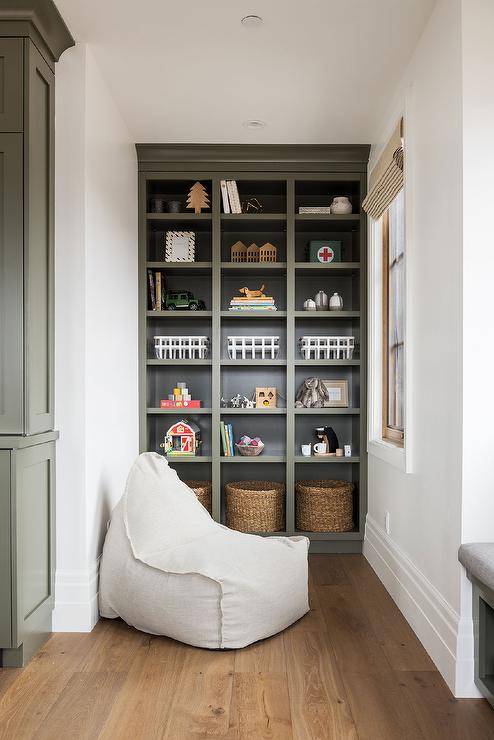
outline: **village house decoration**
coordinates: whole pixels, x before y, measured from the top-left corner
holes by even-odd
[[[201,209],[208,210],[210,207],[210,203],[208,194],[206,188],[197,180],[191,188],[188,195],[186,208],[191,209],[193,208],[196,214],[201,214]]]
[[[195,233],[192,231],[167,231],[165,239],[165,262],[195,262]]]
[[[342,244],[340,240],[310,240],[307,251],[307,261],[317,263],[328,264],[341,261],[341,250]]]
[[[248,248],[242,241],[238,241],[230,247],[231,262],[238,263],[275,263],[277,260],[277,247],[268,242],[259,247],[253,242]]]
[[[256,387],[255,391],[256,399],[256,408],[277,408],[277,387]]]
[[[182,420],[172,425],[166,433],[164,442],[159,445],[164,449],[164,455],[169,457],[180,456],[192,456],[199,455],[201,451],[201,432],[199,428],[195,423]]]

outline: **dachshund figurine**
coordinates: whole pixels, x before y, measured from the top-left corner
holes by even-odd
[[[265,285],[263,284],[259,290],[251,290],[245,286],[238,291],[245,296],[245,298],[251,299],[256,298],[263,298],[266,296],[263,292]]]

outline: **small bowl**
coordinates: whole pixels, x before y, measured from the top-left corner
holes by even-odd
[[[257,445],[239,445],[237,442],[235,445],[239,454],[243,456],[255,456],[260,455],[264,448],[264,443],[261,443]]]

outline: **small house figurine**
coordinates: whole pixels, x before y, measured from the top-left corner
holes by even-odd
[[[254,242],[247,248],[246,255],[246,261],[249,263],[255,263],[259,262],[259,248]]]
[[[277,391],[276,387],[256,387],[256,408],[277,408]]]
[[[277,261],[277,248],[272,244],[268,242],[263,245],[259,248],[259,262],[268,262],[272,263]]]
[[[247,258],[247,247],[242,241],[238,241],[231,246],[231,262],[237,263],[241,263],[246,262]]]
[[[193,456],[200,454],[201,438],[201,432],[198,426],[191,422],[185,420],[181,420],[170,427],[166,433],[164,442],[160,445],[164,450],[164,454],[171,457],[176,456]]]

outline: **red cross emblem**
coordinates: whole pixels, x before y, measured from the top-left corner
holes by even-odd
[[[331,247],[325,246],[319,249],[317,253],[317,257],[319,261],[324,263],[328,262],[332,262],[334,259],[334,251]]]

